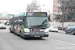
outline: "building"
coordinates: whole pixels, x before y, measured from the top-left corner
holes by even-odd
[[[60,5],[58,1],[60,0],[53,0],[53,1],[53,21],[57,22],[55,21],[59,22],[61,20],[55,20],[54,18],[56,18],[56,15],[62,15],[62,12],[60,8],[59,10]]]
[[[72,12],[72,16],[71,13],[69,14],[69,16],[66,15],[64,16],[64,20],[65,22],[75,22],[75,18],[73,17],[74,16],[74,13],[73,12],[75,12],[75,8],[74,7],[75,7],[74,3],[75,4],[75,1],[74,0],[62,0],[62,1],[66,1],[63,3],[64,4],[63,6],[65,5],[66,7],[65,9],[62,9],[66,11],[63,13],[68,14],[69,12]],[[59,2],[58,2],[59,0],[53,0],[53,18],[55,18],[56,17],[56,15],[62,15],[62,12],[61,9],[57,8],[60,7],[60,5]],[[69,4],[71,4],[71,5],[67,5],[67,2],[69,2]],[[57,21],[62,21],[62,19],[57,20]],[[66,4],[64,4],[65,2]],[[72,5],[72,7],[71,6]],[[63,8],[65,8],[63,7]],[[56,20],[55,21],[56,21]]]
[[[62,15],[62,11],[59,9],[57,8],[61,5],[58,3],[58,0],[53,0],[53,15],[57,15],[58,14]]]

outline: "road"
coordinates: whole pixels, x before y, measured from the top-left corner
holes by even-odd
[[[41,39],[23,39],[20,37],[13,34],[9,32],[8,27],[6,28],[8,29],[0,29],[0,50],[75,50],[75,35],[73,35],[62,33],[50,32],[49,34],[51,35],[49,37],[45,37]]]

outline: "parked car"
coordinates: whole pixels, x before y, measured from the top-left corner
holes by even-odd
[[[9,22],[6,22],[3,24],[8,25],[9,25]]]
[[[75,35],[75,26],[67,26],[69,27],[65,30],[66,34],[69,33]]]
[[[9,25],[9,23],[5,24],[8,25]]]
[[[0,24],[0,29],[6,29],[6,26],[4,24]]]
[[[57,30],[63,30],[61,29],[65,30],[68,26],[64,26],[63,28],[60,26],[55,26],[59,29]]]
[[[51,31],[58,32],[58,28],[54,26],[50,26],[52,27],[49,27],[49,33]]]
[[[62,30],[62,27],[60,26],[54,26],[59,29],[57,30]]]
[[[65,26],[62,28],[64,30],[69,27],[67,26]]]

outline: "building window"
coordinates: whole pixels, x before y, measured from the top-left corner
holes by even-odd
[[[58,11],[54,11],[52,12],[56,12]]]
[[[58,12],[61,12],[61,9],[58,9]]]
[[[56,4],[58,3],[54,3],[52,4]]]
[[[54,7],[52,8],[56,8],[58,7]]]

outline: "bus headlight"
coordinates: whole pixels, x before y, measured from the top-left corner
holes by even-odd
[[[30,29],[26,28],[24,28],[24,32],[30,32]]]

